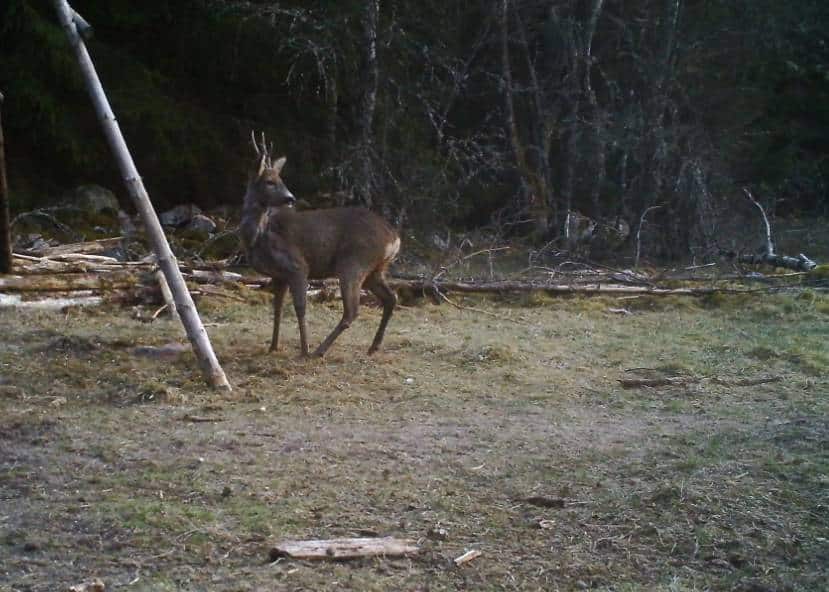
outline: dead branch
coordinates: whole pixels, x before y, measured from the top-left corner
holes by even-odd
[[[194,423],[212,423],[224,421],[224,417],[218,417],[200,416],[188,414],[184,414],[180,419],[182,421]]]
[[[743,190],[746,196],[759,210],[763,219],[766,231],[766,253],[773,256],[775,252],[774,243],[773,245],[771,226],[769,220],[764,209],[760,203],[755,199],[750,191],[746,186]]]
[[[661,204],[648,207],[643,212],[640,218],[636,234],[636,245],[634,263],[634,269],[638,268],[641,250],[641,233],[647,214],[652,211],[664,207]]]
[[[741,255],[738,259],[739,263],[750,264],[763,264],[801,271],[809,271],[815,268],[817,264],[802,253],[797,257],[777,255],[775,249],[772,237],[772,231],[770,223],[765,211],[761,204],[755,199],[749,189],[744,186],[743,190],[746,196],[759,210],[762,216],[766,231],[766,243],[763,253],[752,255]]]
[[[435,289],[435,293],[443,300],[459,310],[473,312],[486,315],[497,319],[512,322],[521,325],[526,325],[526,323],[484,310],[472,307],[465,307],[454,302],[439,290]]]
[[[653,378],[619,379],[620,384],[624,388],[638,388],[647,387],[651,388],[665,386],[685,386],[698,383],[704,380],[709,380],[716,384],[728,386],[754,386],[762,384],[773,383],[778,382],[783,380],[782,376],[776,375],[756,378],[734,379],[715,377],[709,379],[690,376],[658,377]],[[632,369],[627,371],[646,370],[647,369]]]
[[[754,386],[762,384],[774,383],[782,381],[784,377],[777,375],[773,376],[733,380],[718,378],[713,378],[712,381],[718,384],[730,386]]]
[[[657,378],[625,379],[619,379],[621,386],[627,389],[644,387],[679,386],[685,386],[689,384],[698,383],[701,379],[692,377],[661,377]]]
[[[718,293],[746,293],[754,290],[725,288],[661,288],[657,287],[594,283],[586,284],[554,284],[512,281],[472,283],[451,281],[435,282],[424,279],[415,280],[389,279],[389,285],[394,289],[406,289],[417,292],[430,293],[436,288],[443,292],[480,293],[488,293],[503,294],[513,292],[545,292],[549,294],[608,295],[619,294],[642,294],[662,296],[673,295],[703,296]]]

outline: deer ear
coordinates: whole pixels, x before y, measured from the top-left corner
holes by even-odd
[[[273,164],[271,168],[278,174],[280,173],[282,169],[286,162],[286,157],[284,156],[276,160]]]

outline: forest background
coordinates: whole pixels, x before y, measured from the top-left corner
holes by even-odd
[[[741,191],[748,187],[772,217],[829,215],[829,3],[819,0],[697,0],[469,1],[331,0],[277,2],[116,0],[107,3],[76,0],[72,6],[95,27],[89,47],[156,208],[191,202],[205,208],[239,206],[253,154],[249,139],[251,129],[264,131],[279,153],[289,156],[284,178],[293,192],[314,206],[363,203],[413,231],[487,228],[540,243],[559,240],[568,233],[568,211],[636,230],[647,210],[652,242],[649,254],[669,259],[710,259],[735,248],[748,220],[758,221],[758,213]],[[9,0],[0,7],[0,78],[12,213],[56,203],[79,184],[97,183],[115,190],[126,209],[129,204],[51,3]]]

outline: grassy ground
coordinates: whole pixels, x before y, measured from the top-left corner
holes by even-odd
[[[0,313],[0,590],[59,590],[90,577],[101,577],[110,589],[139,590],[502,590],[820,590],[829,580],[829,425],[827,415],[829,299],[807,292],[804,296],[765,295],[750,299],[545,299],[464,301],[473,310],[427,305],[397,310],[382,352],[370,358],[364,354],[380,316],[369,307],[323,361],[298,359],[295,319],[286,314],[283,351],[269,356],[270,313],[266,304],[205,300],[200,305],[219,356],[235,388],[231,395],[206,391],[190,353],[158,359],[133,348],[183,340],[179,328],[168,321],[140,324],[126,310]],[[282,538],[323,538],[374,534],[418,538],[423,552],[413,559],[344,562],[267,561],[270,545]],[[313,346],[340,318],[338,302],[309,307]],[[620,377],[689,377],[686,385],[622,390]],[[468,549],[479,549],[483,556],[460,568],[451,561]],[[780,378],[777,382],[750,384],[763,377]],[[608,312],[624,306],[631,315]]]

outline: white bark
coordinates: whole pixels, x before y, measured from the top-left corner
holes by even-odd
[[[651,206],[645,209],[641,215],[639,223],[636,234],[636,243],[634,263],[634,269],[637,269],[639,264],[641,249],[641,231],[648,213],[654,210],[662,207],[662,205],[654,205],[656,206]]]
[[[59,20],[69,39],[77,58],[89,93],[111,149],[117,161],[126,186],[143,221],[154,252],[170,287],[185,330],[204,374],[212,387],[230,390],[230,386],[213,350],[208,337],[163,231],[118,125],[85,45],[77,30],[73,11],[66,0],[53,0]]]
[[[747,188],[743,188],[743,190],[748,199],[758,208],[762,216],[762,217],[766,231],[766,254],[773,257],[775,254],[775,249],[772,237],[772,232],[770,223],[765,211],[761,204],[754,198],[752,194]]]
[[[354,559],[379,556],[384,557],[407,557],[419,554],[419,549],[414,540],[389,537],[380,538],[341,538],[324,540],[286,541],[281,542],[271,549],[270,556],[272,561],[285,556],[297,559],[317,560],[321,559],[334,560]]]

